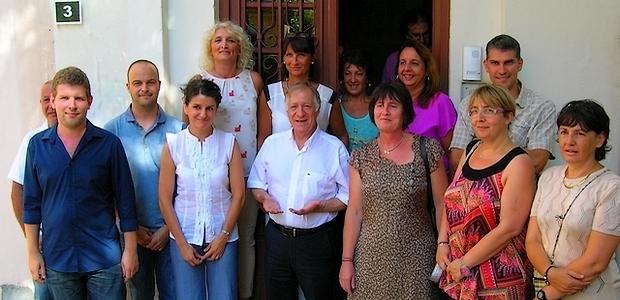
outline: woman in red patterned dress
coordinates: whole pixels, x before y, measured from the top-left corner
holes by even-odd
[[[527,258],[524,243],[526,231],[526,225],[533,199],[535,182],[534,168],[532,162],[524,150],[516,146],[509,137],[508,128],[514,117],[516,106],[515,102],[506,89],[499,86],[489,85],[477,89],[470,98],[469,107],[469,114],[477,139],[469,144],[459,163],[455,178],[445,193],[445,201],[448,226],[448,241],[440,241],[437,252],[438,263],[445,271],[440,280],[440,287],[454,299],[531,299],[532,266]],[[449,263],[444,259],[448,251]]]

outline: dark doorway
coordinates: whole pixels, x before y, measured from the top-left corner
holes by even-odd
[[[381,73],[388,55],[399,48],[406,39],[397,32],[404,13],[413,8],[420,8],[431,14],[433,25],[431,29],[433,33],[433,52],[441,48],[438,44],[442,44],[447,50],[448,40],[438,37],[443,37],[437,31],[443,26],[434,26],[439,23],[447,24],[449,20],[434,20],[436,16],[442,16],[433,10],[433,0],[388,0],[384,1],[368,0],[340,0],[338,10],[339,43],[344,49],[356,48],[368,51],[373,59],[374,70],[370,77],[370,81],[375,87],[381,80]],[[441,87],[447,89],[447,85]],[[442,65],[439,59],[438,64]]]

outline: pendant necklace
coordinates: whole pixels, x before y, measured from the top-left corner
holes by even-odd
[[[383,152],[384,154],[388,155],[394,150],[404,141],[404,137],[405,137],[404,133],[403,133],[400,140],[396,145],[389,149],[385,149],[387,148],[381,143],[381,139],[379,138],[377,139],[379,143],[380,146],[384,149]]]

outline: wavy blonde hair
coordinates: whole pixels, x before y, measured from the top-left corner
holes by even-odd
[[[246,33],[242,27],[230,21],[217,22],[213,27],[207,30],[203,45],[203,51],[200,66],[204,71],[211,71],[214,67],[214,62],[213,55],[211,52],[211,43],[217,30],[224,27],[235,39],[239,43],[240,49],[240,54],[237,60],[237,67],[240,69],[252,69],[254,65],[254,61],[252,59],[252,55],[254,48],[247,33]]]

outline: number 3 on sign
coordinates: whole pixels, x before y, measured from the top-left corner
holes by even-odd
[[[56,24],[82,24],[81,11],[81,1],[55,1],[55,8]]]
[[[73,6],[67,5],[63,6],[63,8],[64,11],[63,15],[64,17],[69,18],[73,16],[72,7]]]

